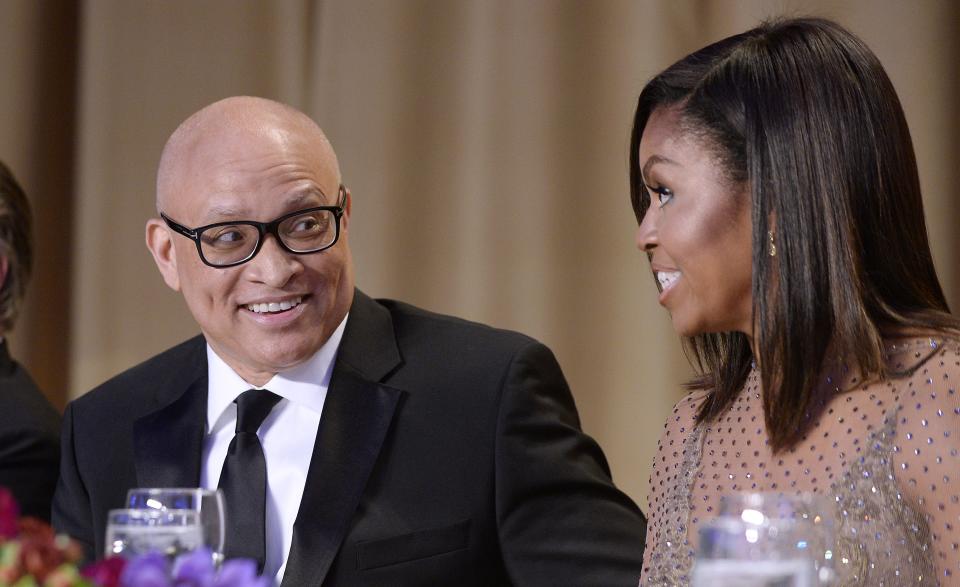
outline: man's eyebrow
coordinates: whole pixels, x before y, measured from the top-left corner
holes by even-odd
[[[340,201],[341,192],[340,191],[341,185],[339,185],[328,193],[328,192],[317,186],[306,186],[291,193],[284,201],[287,207],[304,204],[311,200],[319,200],[319,204],[314,203],[310,203],[311,206],[319,205],[324,206],[336,206]]]
[[[312,207],[316,205],[335,205],[336,202],[329,202],[328,199],[320,189],[315,187],[306,187],[289,194],[284,200],[284,206],[291,209],[308,204]],[[244,219],[250,215],[246,209],[234,207],[227,204],[214,204],[206,211],[205,218],[207,219],[206,223],[217,222],[221,220]]]
[[[206,213],[206,217],[218,217],[235,218],[242,215],[243,211],[239,209],[223,205],[213,205]]]
[[[659,163],[673,165],[679,165],[679,163],[669,158],[658,154],[654,154],[649,157],[643,167],[641,172],[643,177],[647,177],[652,166]]]
[[[315,187],[308,187],[299,190],[286,197],[285,201],[285,205],[289,207],[290,206],[300,205],[310,200],[320,199],[320,205],[327,205],[327,199],[321,190]]]

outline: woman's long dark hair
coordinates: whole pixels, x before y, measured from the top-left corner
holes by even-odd
[[[32,215],[29,203],[22,189],[10,170],[0,161],[0,254],[6,257],[8,265],[7,277],[0,285],[0,334],[9,333],[13,328],[30,278],[33,262],[32,229]]]
[[[630,165],[631,200],[639,223],[651,202],[640,172],[639,143],[649,116],[658,108],[677,107],[685,126],[714,151],[729,178],[750,192],[752,211],[752,285],[754,334],[764,391],[764,416],[772,448],[778,452],[800,442],[826,398],[815,397],[827,349],[858,367],[866,377],[886,377],[882,337],[904,331],[960,331],[960,322],[950,313],[933,265],[925,224],[917,168],[908,127],[896,93],[880,62],[861,40],[835,23],[818,18],[773,21],[706,47],[680,60],[650,81],[640,95],[631,138]],[[699,374],[689,387],[712,391],[696,417],[700,422],[714,420],[731,404],[747,378],[753,358],[747,336],[741,333],[711,333],[694,336],[686,341]],[[768,256],[768,231],[773,231],[777,256]]]

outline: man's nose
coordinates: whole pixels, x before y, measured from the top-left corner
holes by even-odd
[[[297,255],[285,251],[279,244],[273,235],[265,235],[265,240],[256,256],[247,263],[250,277],[255,281],[261,282],[275,288],[282,288],[296,275],[303,271],[303,265]]]
[[[653,205],[648,207],[634,237],[638,250],[649,252],[659,244],[658,238],[657,221],[656,217],[657,213]]]

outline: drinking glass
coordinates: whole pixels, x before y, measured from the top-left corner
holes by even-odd
[[[835,584],[836,575],[833,563],[834,539],[834,504],[824,497],[811,494],[789,495],[770,493],[745,493],[721,497],[718,518],[701,526],[699,547],[694,569],[694,585],[733,586],[772,586],[811,587]]]
[[[114,509],[109,511],[106,532],[105,556],[118,556],[129,558],[153,552],[161,554],[172,560],[179,555],[204,546],[199,514],[195,511],[187,510]]]
[[[224,501],[222,491],[196,488],[136,488],[128,491],[127,504],[128,508],[165,511],[191,510],[197,513],[202,531],[204,544],[211,549],[216,563],[222,562],[223,554],[225,523],[224,518]]]

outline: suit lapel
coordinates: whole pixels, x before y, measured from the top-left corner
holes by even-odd
[[[138,419],[134,424],[134,447],[137,482],[140,487],[199,487],[203,440],[207,408],[207,382],[205,348],[201,337],[195,350],[184,364],[170,366],[174,376],[158,388],[157,400],[160,408]]]
[[[404,392],[378,383],[401,363],[389,312],[357,290],[326,399],[294,531],[282,585],[321,585],[345,536],[385,439],[399,401]]]

